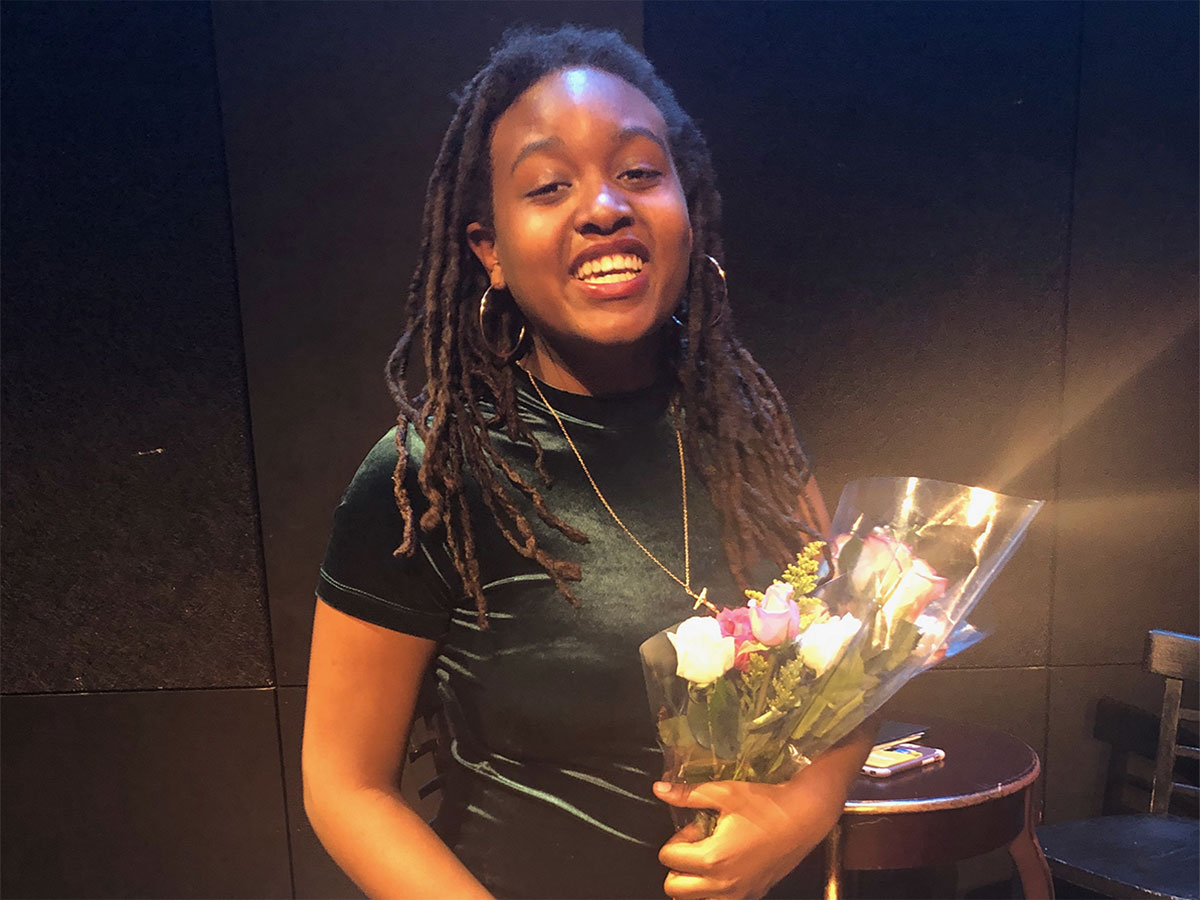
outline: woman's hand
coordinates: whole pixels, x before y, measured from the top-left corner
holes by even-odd
[[[713,782],[695,785],[656,783],[655,795],[675,807],[718,810],[719,818],[713,834],[704,838],[695,826],[684,827],[661,848],[658,859],[671,871],[663,884],[667,896],[679,900],[760,898],[803,860],[822,841],[840,817],[849,788],[869,750],[875,730],[872,722],[851,735],[784,784],[770,785],[736,781]]]
[[[721,814],[713,834],[704,839],[696,826],[689,825],[672,837],[660,851],[659,860],[671,870],[663,886],[668,896],[677,900],[712,898],[758,898],[784,877],[820,843],[839,817],[842,806],[827,790],[807,789],[791,797],[788,793],[795,785],[772,785],[727,781],[688,786],[671,784],[667,793],[655,791],[660,798],[673,805],[697,809],[715,809]]]

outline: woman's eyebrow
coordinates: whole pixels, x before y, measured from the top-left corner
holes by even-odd
[[[556,149],[563,146],[564,142],[561,138],[553,136],[534,140],[526,144],[517,155],[510,170],[510,174],[514,173],[520,163],[530,155],[550,149]]]
[[[629,141],[636,137],[643,137],[652,141],[660,147],[664,154],[670,155],[669,149],[665,141],[650,128],[643,126],[627,126],[618,133],[618,143],[624,143]]]

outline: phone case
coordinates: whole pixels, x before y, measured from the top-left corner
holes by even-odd
[[[887,777],[903,771],[924,766],[945,759],[945,752],[939,748],[935,748],[913,744],[900,744],[890,748],[872,750],[862,768],[863,773],[875,777]]]

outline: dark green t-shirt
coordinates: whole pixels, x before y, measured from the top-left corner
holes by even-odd
[[[436,830],[472,872],[499,897],[661,897],[665,873],[656,852],[673,832],[667,807],[651,795],[651,783],[663,773],[637,648],[645,639],[693,614],[692,600],[623,533],[597,498],[553,418],[522,375],[518,411],[539,438],[553,485],[543,490],[550,509],[591,538],[575,546],[526,511],[550,553],[580,562],[584,579],[575,586],[580,606],[571,607],[537,564],[520,556],[503,538],[476,490],[470,494],[481,580],[488,603],[488,630],[481,630],[440,536],[426,534],[413,557],[393,558],[403,527],[393,496],[394,432],[384,437],[366,458],[340,502],[317,593],[330,605],[374,624],[439,641],[436,675],[454,739]],[[590,398],[543,387],[608,501],[635,535],[677,575],[684,571],[680,473],[677,446],[668,410],[669,389],[661,385],[628,394]],[[710,599],[727,606],[744,602],[728,571],[715,512],[698,471],[687,471],[693,589],[708,586]],[[513,443],[498,426],[490,434],[497,449],[525,473],[532,472],[533,448]],[[418,512],[424,507],[414,478],[424,450],[410,428],[408,484]],[[765,586],[777,571],[767,563],[753,580]]]

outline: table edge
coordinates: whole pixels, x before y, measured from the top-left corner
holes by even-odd
[[[1001,783],[990,789],[946,797],[909,799],[905,800],[847,800],[842,814],[855,815],[913,813],[962,808],[977,805],[1025,790],[1035,782],[1040,774],[1041,766],[1039,757],[1035,752],[1031,767],[1025,772],[1010,781]]]

